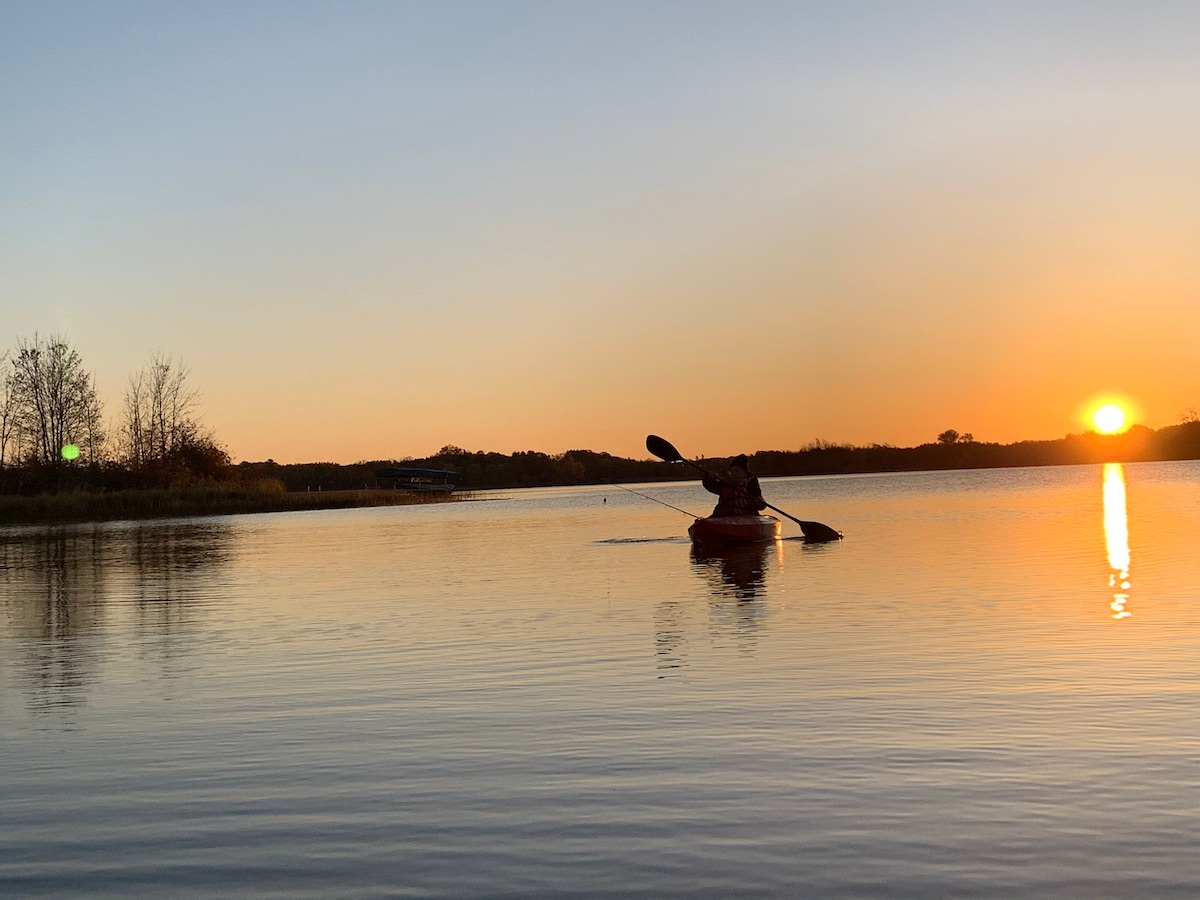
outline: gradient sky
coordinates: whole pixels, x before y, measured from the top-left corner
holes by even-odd
[[[1083,429],[1082,409],[1101,394],[1128,397],[1140,422],[1161,428],[1200,403],[1200,43],[1200,5],[1192,3],[343,3],[0,3],[0,347],[36,332],[65,332],[95,371],[113,417],[128,375],[160,349],[185,359],[203,396],[204,418],[237,459],[353,460],[427,455],[446,443],[487,450],[588,448],[641,457],[646,432],[660,432],[691,456],[798,447],[813,440],[918,444],[951,427],[992,442],[1055,437]]]

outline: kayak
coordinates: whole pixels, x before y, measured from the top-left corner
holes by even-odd
[[[779,539],[781,534],[781,522],[772,516],[729,516],[697,518],[687,532],[695,544],[740,544],[773,541]]]

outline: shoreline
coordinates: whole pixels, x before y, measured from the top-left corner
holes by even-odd
[[[462,501],[471,498],[471,492],[456,494],[412,493],[387,489],[372,489],[289,492],[254,486],[214,486],[198,488],[89,492],[85,491],[28,496],[10,495],[0,496],[0,527],[68,524],[130,520],[134,521],[181,517],[208,516],[399,506]]]
[[[616,481],[582,481],[566,484],[540,485],[518,485],[451,492],[409,492],[386,488],[339,489],[289,492],[270,482],[177,489],[154,489],[101,492],[79,491],[28,496],[0,494],[0,528],[233,515],[418,505],[453,502],[470,502],[496,498],[484,496],[499,492],[569,487],[586,488],[621,487]],[[1004,469],[1055,468],[1100,464],[1090,462],[1052,462],[1022,465],[957,467],[758,475],[766,481],[781,478],[827,478],[923,474],[930,475]],[[633,484],[675,484],[697,479],[675,478],[629,481]],[[1127,464],[1133,462],[1187,462],[1183,460],[1122,460]]]

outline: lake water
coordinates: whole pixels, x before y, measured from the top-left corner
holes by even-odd
[[[457,504],[0,531],[0,897],[283,897],[785,896],[802,897],[1198,897],[1200,884],[1200,463],[763,480],[775,505],[844,530],[845,542],[814,546],[792,539],[732,557],[696,558],[685,538],[686,516],[613,487],[518,491]],[[681,509],[706,512],[712,499],[696,483],[634,487]]]

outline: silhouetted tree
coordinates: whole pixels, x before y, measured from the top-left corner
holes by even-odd
[[[15,388],[16,382],[9,352],[5,352],[0,358],[0,468],[8,462],[8,449],[11,443],[15,445],[17,412],[16,405]]]
[[[12,361],[11,401],[14,417],[13,427],[23,450],[35,461],[46,465],[57,466],[63,462],[63,450],[69,443],[78,446],[84,459],[93,462],[100,460],[105,436],[101,422],[101,405],[92,375],[85,370],[81,355],[59,335],[43,339],[35,334],[32,338],[19,340]]]
[[[147,366],[131,376],[125,393],[123,415],[120,427],[124,453],[131,466],[142,466],[154,460],[164,460],[184,449],[202,442],[201,428],[194,415],[200,392],[188,384],[189,368],[166,353],[156,352]]]
[[[195,416],[200,392],[188,382],[190,371],[186,365],[163,352],[156,352],[148,365],[131,376],[126,389],[120,430],[123,454],[127,466],[143,486],[166,487],[179,486],[202,481],[220,480],[232,476],[229,454],[201,424]]]
[[[975,439],[972,433],[960,433],[953,429],[949,429],[937,435],[937,443],[947,445],[959,443],[974,443]]]

